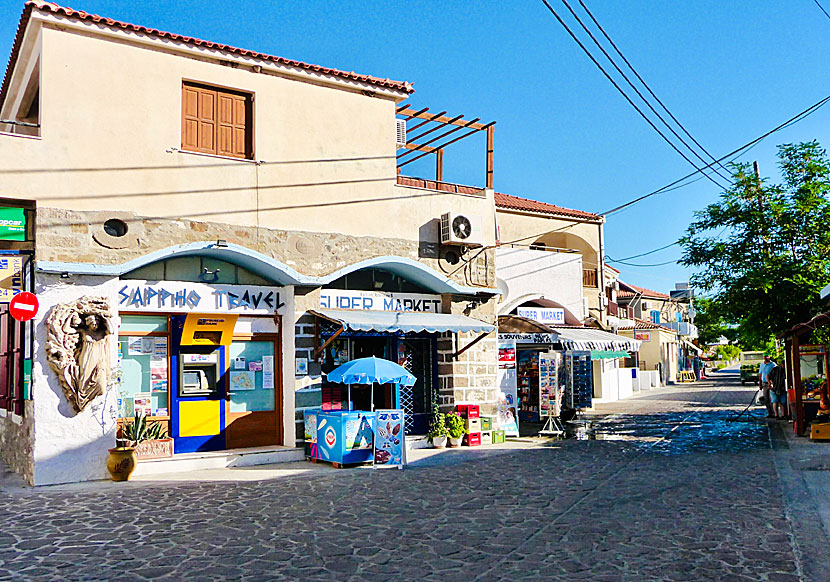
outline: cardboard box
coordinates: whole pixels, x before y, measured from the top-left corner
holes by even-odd
[[[823,424],[811,424],[811,431],[810,436],[811,440],[830,440],[830,423],[825,423]]]
[[[480,418],[480,409],[479,405],[457,405],[457,410],[462,417],[467,418]]]
[[[492,417],[480,416],[482,431],[489,431],[493,429],[493,421]]]
[[[492,443],[494,444],[505,443],[505,430],[492,430]]]
[[[481,436],[482,436],[480,432],[476,433],[472,433],[465,435],[463,444],[467,446],[478,446],[482,444]]]
[[[466,418],[466,427],[469,433],[480,433],[482,429],[481,424],[481,418]]]
[[[482,431],[481,434],[481,444],[484,445],[488,445],[492,444],[492,431]]]

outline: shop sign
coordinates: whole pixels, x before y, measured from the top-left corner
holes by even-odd
[[[528,344],[551,344],[558,341],[558,337],[556,334],[548,333],[498,333],[498,341],[506,340],[512,340],[517,343]]]
[[[234,313],[246,315],[270,315],[276,312],[286,304],[281,301],[281,292],[279,288],[256,286],[234,285],[211,285],[200,283],[180,282],[174,281],[154,282],[136,280],[123,282],[123,286],[118,291],[117,298],[119,310],[126,311],[153,312],[153,311],[215,313]]]
[[[634,331],[635,339],[644,342],[650,342],[651,337],[650,332],[646,331]]]
[[[22,208],[4,207],[0,207],[0,240],[26,241],[26,221],[25,210]]]
[[[820,355],[825,353],[825,345],[800,345],[799,348],[799,352],[804,355]]]
[[[547,308],[535,307],[531,308],[525,307],[517,308],[517,315],[538,322],[548,324],[565,324],[564,308]]]
[[[436,295],[405,293],[397,293],[377,291],[364,291],[329,289],[321,289],[320,308],[333,309],[342,309],[372,311],[388,311],[411,312],[441,313],[441,295]]]
[[[23,256],[0,256],[0,303],[9,303],[16,294],[20,293],[23,287]]]

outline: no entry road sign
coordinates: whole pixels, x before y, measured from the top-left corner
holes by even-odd
[[[12,317],[17,320],[23,322],[30,320],[37,314],[39,303],[37,298],[33,293],[27,292],[21,292],[14,296],[9,305],[9,311]]]

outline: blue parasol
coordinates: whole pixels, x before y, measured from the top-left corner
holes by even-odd
[[[328,381],[347,384],[367,384],[372,385],[372,394],[374,383],[384,384],[391,383],[400,386],[411,386],[415,384],[416,380],[415,376],[397,363],[387,360],[373,357],[355,359],[343,364],[327,374]],[[351,396],[349,387],[349,409],[351,409]],[[396,392],[396,400],[400,401],[399,396]]]

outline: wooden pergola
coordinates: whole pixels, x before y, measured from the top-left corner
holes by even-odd
[[[400,119],[421,121],[412,125],[407,124],[407,143],[399,148],[405,150],[397,154],[397,168],[400,175],[401,168],[426,156],[434,154],[436,158],[436,181],[443,182],[443,154],[445,148],[479,132],[486,132],[486,188],[493,188],[493,163],[494,129],[496,122],[482,123],[481,118],[465,119],[463,115],[448,116],[446,110],[439,113],[430,113],[428,108],[417,110],[407,105],[401,105],[396,112]],[[461,135],[453,136],[460,131],[465,131]]]
[[[791,413],[793,417],[795,433],[800,436],[805,434],[806,426],[806,421],[804,409],[803,388],[801,377],[801,348],[804,338],[810,335],[816,329],[830,325],[830,312],[818,315],[806,322],[797,325],[779,336],[785,340],[785,348],[787,383],[788,387],[795,390],[790,399]],[[825,363],[825,376],[830,363],[825,349],[824,357]]]

